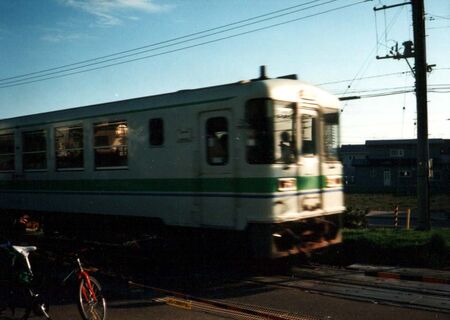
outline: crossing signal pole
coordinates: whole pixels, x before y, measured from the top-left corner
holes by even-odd
[[[407,59],[414,57],[415,67],[411,68],[415,77],[415,85],[417,116],[417,189],[418,211],[418,224],[417,229],[422,230],[430,230],[429,189],[429,152],[428,129],[427,82],[427,77],[428,66],[426,62],[425,17],[424,0],[412,0],[409,2],[377,8],[374,8],[375,11],[382,10],[409,4],[412,6],[412,14],[414,42],[409,41],[403,42],[404,49],[403,53],[399,53],[397,45],[391,49],[391,54],[381,57],[377,56],[377,59],[385,59],[389,58],[396,59],[405,59],[409,63]]]

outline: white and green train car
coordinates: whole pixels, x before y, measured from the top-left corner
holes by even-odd
[[[49,226],[56,221],[72,224],[66,217],[100,217],[104,221],[120,218],[126,228],[128,220],[150,221],[156,225],[198,232],[211,232],[242,240],[255,256],[274,257],[326,246],[340,241],[340,215],[343,211],[342,167],[337,158],[339,107],[335,97],[312,85],[293,79],[285,78],[269,79],[263,77],[255,80],[139,98],[0,120],[0,215],[22,213],[39,214]]]

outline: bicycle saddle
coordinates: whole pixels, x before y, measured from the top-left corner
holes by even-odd
[[[30,252],[37,250],[37,247],[35,246],[17,246],[13,245],[12,247],[15,251],[24,256],[28,256]]]

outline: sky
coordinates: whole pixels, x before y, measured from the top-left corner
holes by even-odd
[[[413,40],[410,4],[376,12],[372,8],[406,2],[405,0],[276,0],[17,0],[0,0],[0,119],[30,114],[214,85],[229,83],[258,77],[260,65],[266,65],[268,76],[276,77],[288,74],[297,74],[301,80],[317,85],[339,96],[361,96],[361,99],[343,102],[341,117],[341,144],[356,144],[375,139],[411,139],[416,137],[416,111],[415,96],[412,92],[383,96],[379,95],[412,90],[415,81],[406,60],[376,59],[376,56],[386,56],[397,41],[401,54],[403,41]],[[436,65],[428,76],[428,96],[429,138],[450,138],[450,0],[425,0],[426,19],[427,63]]]

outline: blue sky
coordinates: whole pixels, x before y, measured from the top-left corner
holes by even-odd
[[[379,0],[363,3],[357,0],[239,0],[39,0],[2,0],[0,6],[0,79],[8,78],[74,63],[168,40],[291,7],[305,4],[290,10],[305,9],[286,15],[274,19],[133,57],[156,54],[276,24],[281,25],[220,41],[94,71],[16,86],[7,86],[17,79],[0,81],[0,119],[9,117],[156,94],[232,82],[257,77],[259,65],[267,65],[269,77],[295,73],[303,80],[316,84],[340,96],[344,94],[361,95],[392,91],[413,86],[414,81],[405,60],[375,60],[376,55],[385,55],[390,46],[412,39],[411,10],[409,5],[375,13],[372,8],[404,2],[404,0]],[[411,93],[356,100],[342,104],[342,143],[361,143],[368,139],[388,139],[415,138],[415,96]],[[427,63],[438,65],[428,78],[429,88],[439,92],[429,93],[429,126],[430,138],[450,138],[450,84],[450,0],[425,0],[427,33]],[[334,9],[351,4],[355,5],[339,10]],[[332,9],[330,13],[318,14]],[[373,76],[376,78],[356,80]],[[301,17],[320,14],[309,18]]]

